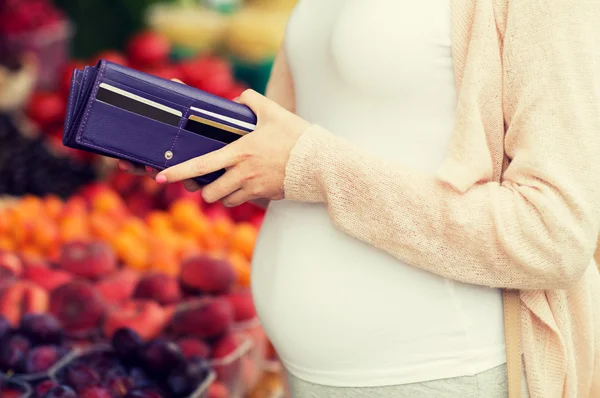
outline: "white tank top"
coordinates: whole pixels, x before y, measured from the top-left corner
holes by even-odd
[[[265,329],[285,365],[293,375],[313,383],[336,386],[379,386],[410,383],[476,374],[506,362],[501,290],[458,283],[418,269],[338,230],[331,222],[325,205],[280,201],[271,203],[262,228],[253,261],[252,284],[256,307]],[[456,100],[451,53],[450,0],[301,0],[289,21],[285,44],[296,91],[297,113],[308,121],[318,124],[382,158],[392,159],[424,172],[434,173],[443,161],[453,126]],[[393,216],[394,209],[378,209]]]

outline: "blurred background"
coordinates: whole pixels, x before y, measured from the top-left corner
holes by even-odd
[[[96,387],[109,392],[92,397],[284,397],[282,370],[257,318],[249,289],[252,252],[265,211],[249,204],[232,209],[204,203],[198,193],[187,193],[179,183],[161,187],[148,178],[121,174],[113,160],[63,147],[61,140],[72,69],[95,64],[102,58],[165,78],[177,78],[190,85],[231,100],[248,87],[263,93],[275,55],[283,39],[287,20],[297,0],[0,0],[0,397],[41,397],[57,385],[74,389],[80,397],[86,388]],[[80,375],[87,374],[88,384],[77,385]],[[124,352],[137,352],[135,358],[123,357]]]

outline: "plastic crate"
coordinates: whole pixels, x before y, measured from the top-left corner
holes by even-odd
[[[50,372],[50,377],[59,382],[61,372],[72,363],[86,356],[94,353],[103,352],[109,353],[113,351],[108,345],[97,345],[95,346],[78,350],[73,350],[71,354],[67,356],[57,363]],[[208,398],[208,392],[209,386],[216,380],[216,375],[214,371],[211,371],[205,379],[188,398]]]
[[[216,360],[209,361],[211,367],[215,370],[218,381],[222,382],[227,388],[229,392],[229,398],[240,398],[245,397],[248,392],[252,390],[257,383],[262,372],[262,361],[259,356],[260,352],[254,350],[252,339],[248,338],[244,338],[238,348],[226,357]]]
[[[16,380],[11,377],[6,378],[4,374],[0,374],[0,380],[3,387],[8,387],[12,389],[17,389],[23,392],[20,398],[27,398],[32,397],[33,393],[32,387],[27,383],[22,381]],[[4,395],[2,393],[0,390],[0,397]]]

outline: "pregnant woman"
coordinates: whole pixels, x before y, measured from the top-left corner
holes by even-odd
[[[522,346],[525,374],[522,394],[537,398],[567,397],[572,398],[600,397],[600,277],[592,258],[600,228],[600,2],[596,0],[419,0],[301,0],[290,20],[284,45],[276,61],[266,98],[249,90],[238,99],[258,115],[258,129],[223,149],[152,175],[159,184],[184,180],[189,189],[200,189],[187,179],[225,168],[228,172],[201,191],[208,202],[220,200],[231,207],[256,198],[271,200],[255,253],[251,283],[259,315],[289,374],[292,397],[350,398],[355,397],[507,397],[507,376],[501,288],[520,290]]]

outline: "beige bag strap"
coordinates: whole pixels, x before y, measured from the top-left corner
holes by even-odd
[[[505,289],[503,292],[504,312],[504,320],[506,344],[507,369],[509,398],[521,398],[522,369],[521,346],[521,337],[520,302],[519,291],[515,290],[509,290]]]

